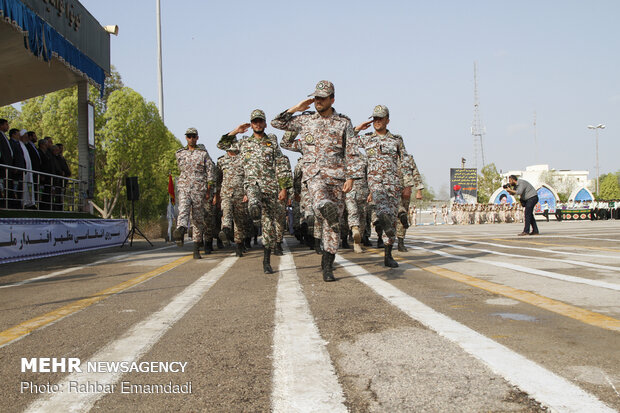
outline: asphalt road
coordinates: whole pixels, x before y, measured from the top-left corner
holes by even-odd
[[[262,251],[258,246],[242,258],[236,258],[231,249],[218,250],[200,260],[191,260],[191,243],[181,248],[158,241],[153,249],[140,240],[131,248],[116,248],[0,266],[0,404],[2,412],[39,411],[233,412],[237,411],[318,412],[412,412],[443,411],[456,412],[620,411],[620,221],[601,222],[540,222],[541,236],[517,237],[521,224],[421,227],[409,228],[406,253],[394,252],[400,267],[392,270],[383,266],[382,251],[369,247],[363,255],[347,250],[337,256],[336,283],[322,282],[319,256],[288,237],[285,256],[271,259],[276,275],[262,274]]]

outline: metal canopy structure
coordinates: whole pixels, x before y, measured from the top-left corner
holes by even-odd
[[[0,94],[0,106],[3,106],[72,86],[78,84],[78,111],[77,116],[79,176],[82,205],[86,207],[86,199],[93,197],[94,179],[94,146],[89,146],[88,125],[89,108],[88,83],[95,85],[103,95],[105,78],[110,72],[110,35],[92,15],[76,0],[0,0]]]
[[[110,43],[109,34],[77,0],[54,1],[48,0],[0,0],[0,79],[0,106],[3,106],[72,86],[82,81],[90,83],[102,91],[105,77],[110,71]]]

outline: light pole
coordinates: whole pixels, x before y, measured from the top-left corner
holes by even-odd
[[[599,195],[599,178],[600,174],[599,165],[599,160],[598,141],[599,129],[605,129],[605,125],[601,124],[599,124],[596,126],[588,125],[587,128],[590,129],[594,129],[596,132],[596,159],[597,179],[596,190],[597,198]]]
[[[156,3],[157,31],[157,36],[158,58],[158,77],[159,111],[160,117],[163,123],[164,121],[164,108],[163,85],[162,56],[161,26],[161,11],[160,0],[157,0]]]

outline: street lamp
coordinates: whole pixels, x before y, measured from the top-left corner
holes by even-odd
[[[599,128],[600,129],[605,129],[605,125],[601,124],[599,124],[596,126],[588,125],[587,128],[590,129],[594,129],[596,132],[596,159],[597,179],[597,183],[596,188],[597,198],[599,195],[599,178],[600,174],[599,167],[598,143]]]

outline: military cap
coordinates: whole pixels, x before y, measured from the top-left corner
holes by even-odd
[[[266,117],[264,111],[259,109],[254,109],[256,110],[253,110],[250,117],[250,121],[252,121],[256,119],[261,119],[266,120]]]
[[[323,81],[318,82],[313,93],[307,96],[322,97],[327,97],[335,93],[334,85],[329,81],[325,80],[321,80]]]
[[[192,127],[191,127],[186,130],[185,135],[192,135],[190,134],[198,135],[198,132],[196,128]]]
[[[370,118],[374,118],[375,117],[380,118],[389,117],[389,111],[386,105],[378,105],[374,107],[373,113],[370,117]]]

